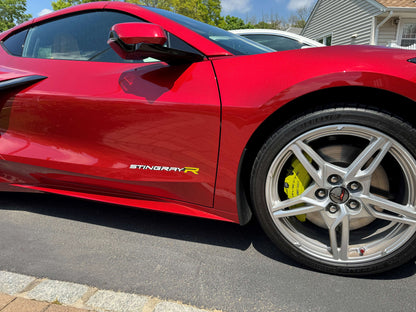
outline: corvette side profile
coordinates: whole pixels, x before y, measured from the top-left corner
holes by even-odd
[[[299,262],[315,270],[339,275],[361,275],[378,273],[395,268],[411,260],[416,254],[416,116],[412,112],[416,106],[416,51],[364,46],[323,47],[277,52],[245,38],[167,11],[121,2],[95,2],[72,7],[36,18],[0,34],[0,191],[52,193],[129,206],[245,224],[255,217],[272,241],[284,252]]]

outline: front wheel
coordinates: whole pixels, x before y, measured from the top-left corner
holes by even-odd
[[[253,166],[251,178],[251,197],[259,222],[272,240],[281,250],[301,263],[324,272],[347,275],[361,275],[385,271],[403,264],[416,255],[416,159],[416,131],[411,126],[392,116],[371,110],[345,107],[313,112],[290,122],[275,132],[260,151]]]

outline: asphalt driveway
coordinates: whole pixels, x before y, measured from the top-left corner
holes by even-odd
[[[0,220],[0,270],[39,277],[91,286],[101,289],[117,291],[175,301],[201,308],[216,309],[229,312],[260,311],[414,311],[416,304],[414,293],[416,286],[416,264],[412,262],[390,273],[364,278],[348,278],[318,273],[299,266],[274,247],[255,222],[243,227],[235,224],[134,209],[51,195],[25,194],[4,194],[1,199]]]

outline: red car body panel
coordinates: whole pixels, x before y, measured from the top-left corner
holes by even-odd
[[[249,56],[235,56],[209,40],[183,26],[144,8],[131,4],[112,2],[97,2],[70,8],[35,19],[0,35],[0,41],[16,30],[60,16],[86,10],[110,9],[126,12],[158,25],[182,39],[205,55],[206,60],[192,64],[170,66],[163,62],[157,63],[126,64],[25,58],[13,56],[0,47],[0,82],[23,76],[40,75],[48,78],[26,87],[1,93],[0,131],[1,179],[3,186],[13,185],[22,190],[35,190],[181,214],[239,222],[239,218],[236,200],[239,164],[245,148],[256,129],[281,107],[304,95],[330,88],[356,86],[387,90],[416,101],[416,65],[408,62],[416,52],[364,47],[339,47],[298,50]]]
[[[220,122],[220,106],[218,92],[212,67],[210,62],[202,62],[173,69],[165,64],[148,65],[144,64],[129,65],[89,63],[58,60],[41,60],[21,59],[13,57],[13,61],[7,62],[12,66],[19,65],[48,77],[45,81],[20,92],[6,103],[8,124],[7,131],[1,136],[0,153],[8,161],[27,164],[124,182],[123,186],[109,186],[114,189],[175,199],[212,207],[212,190],[214,186],[218,151]],[[170,171],[161,177],[150,170],[131,169],[129,165],[143,165],[182,167],[196,167],[200,169],[198,174]],[[187,184],[199,184],[192,193],[179,195],[187,189]],[[63,179],[71,183],[93,185],[94,181],[84,182],[70,180],[65,174]],[[195,131],[203,123],[204,131]],[[59,63],[59,71],[55,70],[54,63]],[[105,187],[100,179],[97,186]],[[139,186],[146,180],[145,186]]]
[[[216,207],[225,207],[235,205],[236,189],[239,163],[245,148],[249,140],[258,127],[270,116],[280,108],[300,97],[313,92],[330,88],[356,86],[387,90],[393,93],[400,94],[416,102],[416,73],[414,64],[407,62],[416,52],[408,51],[404,52],[391,49],[353,46],[349,47],[336,47],[288,51],[262,55],[238,57],[213,61],[218,78],[223,106],[222,115],[221,144],[215,204]],[[248,71],[236,73],[229,68],[242,68]],[[358,64],[355,59],[358,56],[362,58]],[[292,110],[297,110],[295,105]]]

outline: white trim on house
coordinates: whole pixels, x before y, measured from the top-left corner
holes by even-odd
[[[365,0],[376,7],[382,12],[384,12],[388,10],[388,8],[378,2],[374,0]]]
[[[328,32],[330,33],[327,33],[320,37],[315,41],[319,41],[318,42],[325,45],[326,46],[331,46],[332,44],[333,32]]]
[[[399,13],[408,13],[415,14],[416,12],[416,8],[414,7],[390,7],[385,11],[393,11]]]
[[[372,37],[370,41],[370,45],[376,45],[378,44],[379,36],[379,31],[382,26],[393,16],[394,12],[392,11],[390,11],[388,15],[379,23],[377,24],[376,20],[377,16],[373,16],[375,22],[373,25],[373,27],[375,27],[374,31],[371,32],[374,37]]]

